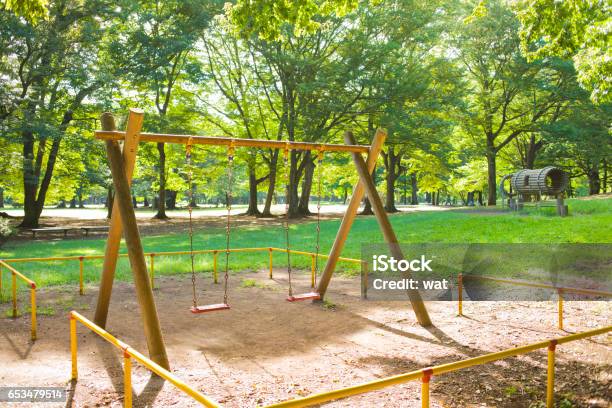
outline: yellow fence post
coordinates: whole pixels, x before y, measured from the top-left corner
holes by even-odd
[[[31,284],[31,290],[30,288],[31,294],[31,337],[32,341],[35,341],[37,337],[37,317],[36,294],[36,286],[35,284]]]
[[[315,255],[311,255],[311,288],[314,288],[315,286],[315,282],[316,276],[315,278],[316,272],[316,257]]]
[[[79,260],[79,291],[80,295],[84,295],[84,282],[83,284],[84,276],[84,257],[80,255]]]
[[[151,253],[150,256],[150,276],[151,288],[154,289],[155,289],[155,284],[154,275],[155,277],[154,261],[155,253]]]
[[[12,273],[12,305],[13,309],[12,313],[12,317],[15,318],[17,317],[17,293],[16,286],[17,282],[16,275],[15,273]]]
[[[77,321],[71,312],[69,316],[70,322],[70,336],[71,358],[72,365],[71,374],[71,380],[76,381],[78,377],[77,360],[77,338],[76,325]]]
[[[554,408],[554,392],[555,370],[555,351],[557,343],[557,340],[551,340],[548,349],[548,363],[547,382],[546,405],[547,408]]]
[[[560,288],[558,291],[558,328],[563,331],[563,296],[562,291]]]
[[[131,372],[131,356],[125,349],[123,354],[124,358],[124,408],[132,408],[132,395]]]
[[[218,282],[217,260],[218,256],[218,251],[216,250],[214,251],[213,252],[213,273],[214,283],[217,284]]]
[[[424,369],[423,371],[421,392],[422,408],[430,408],[430,403],[429,401],[430,397],[430,380],[433,372],[432,369]]]
[[[462,306],[463,298],[463,275],[460,273],[457,280],[458,284],[458,316],[463,316],[463,310]]]
[[[270,246],[270,248],[268,248],[269,254],[269,279],[272,279],[273,277],[273,250]]]

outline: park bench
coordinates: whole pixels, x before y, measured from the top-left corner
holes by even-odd
[[[33,233],[33,238],[36,238],[36,234],[38,233],[51,232],[63,232],[65,238],[67,235],[68,231],[74,230],[76,228],[70,227],[49,227],[47,228],[36,228],[29,230]]]
[[[106,232],[110,229],[109,228],[108,226],[83,226],[79,228],[85,233],[85,236],[88,236],[89,232]]]

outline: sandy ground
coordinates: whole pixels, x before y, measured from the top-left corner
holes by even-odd
[[[329,304],[289,303],[284,300],[287,284],[283,271],[277,270],[278,279],[269,280],[264,271],[232,275],[230,295],[231,310],[201,315],[190,314],[191,290],[189,275],[158,278],[155,295],[173,372],[189,384],[228,407],[252,407],[325,390],[336,389],[437,364],[453,361],[611,324],[612,308],[611,302],[567,302],[565,331],[556,330],[556,308],[554,302],[488,303],[465,303],[465,317],[456,317],[456,302],[427,303],[435,327],[424,329],[417,324],[407,302],[377,302],[359,300],[359,279],[335,278],[330,287]],[[39,316],[39,339],[33,345],[29,340],[29,317],[5,318],[9,303],[0,305],[0,385],[65,386],[71,390],[69,403],[58,406],[92,407],[97,406],[122,406],[122,384],[121,352],[84,328],[79,326],[79,380],[75,387],[69,383],[70,367],[68,310],[75,309],[91,319],[95,307],[96,287],[91,285],[84,296],[78,296],[76,287],[40,288],[39,307],[46,315]],[[524,407],[544,399],[546,379],[546,355],[544,351],[443,375],[432,380],[432,407]],[[612,400],[612,337],[606,335],[557,347],[557,398],[567,397],[580,407],[609,407]],[[133,287],[126,283],[117,283],[114,289],[108,327],[111,333],[146,354],[146,347]],[[133,364],[134,406],[178,407],[199,406],[169,384],[152,377],[144,367]],[[420,407],[420,383],[411,382],[331,403],[332,407]],[[208,277],[202,275],[198,277],[200,303],[221,302],[223,285],[213,285]],[[304,273],[297,278],[297,290],[307,290],[307,277]],[[255,287],[242,287],[240,283],[247,278],[256,280]],[[25,292],[19,303],[28,301]]]

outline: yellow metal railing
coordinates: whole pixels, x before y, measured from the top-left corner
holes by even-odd
[[[168,381],[176,387],[203,405],[212,408],[220,407],[222,406],[210,398],[191,387],[167,370],[151,360],[127,344],[119,340],[77,312],[73,311],[69,314],[70,320],[70,338],[72,367],[71,372],[71,379],[76,381],[78,377],[77,354],[77,321],[97,334],[116,347],[123,351],[124,367],[124,407],[129,408],[132,406],[131,364],[131,359],[134,359],[154,373]]]
[[[554,407],[554,388],[555,356],[556,346],[565,343],[603,334],[612,331],[612,326],[608,326],[597,329],[531,344],[460,361],[434,366],[353,386],[345,388],[311,395],[270,405],[265,408],[293,408],[310,406],[364,393],[411,381],[420,379],[422,383],[421,394],[421,404],[423,408],[429,407],[429,384],[432,377],[466,368],[532,352],[544,348],[548,348],[546,407],[550,408]]]
[[[17,278],[18,278],[25,282],[30,288],[31,312],[31,337],[32,341],[36,340],[37,334],[37,326],[36,293],[36,283],[22,274],[13,267],[2,260],[0,260],[0,293],[4,293],[2,291],[3,272],[2,271],[3,267],[7,269],[12,275],[12,317],[17,318]]]
[[[38,262],[62,261],[79,260],[79,294],[84,295],[84,260],[104,259],[104,255],[88,255],[86,256],[39,257],[33,258],[23,258],[5,259],[4,262],[9,263]],[[282,252],[286,253],[287,249],[271,247],[254,247],[252,248],[231,248],[228,252],[268,252],[269,278],[273,279],[273,252]],[[168,256],[189,255],[191,251],[169,251],[167,252],[146,252],[144,255],[149,258],[149,270],[151,285],[155,289],[155,257]],[[218,283],[218,255],[225,252],[225,249],[211,249],[207,250],[196,250],[192,252],[195,254],[213,254],[213,277],[214,283]],[[293,250],[289,250],[293,254],[302,255],[311,257],[311,287],[315,287],[316,273],[316,254],[312,252]],[[352,258],[340,257],[339,261],[350,263],[363,263],[361,260]],[[319,258],[323,259],[327,259],[329,255],[319,254]],[[118,257],[126,257],[129,255],[124,253]]]
[[[560,287],[541,283],[524,281],[522,280],[514,280],[474,275],[467,275],[459,274],[457,279],[458,299],[458,315],[463,317],[463,282],[467,279],[472,279],[483,280],[520,286],[548,289],[556,291],[558,295],[558,327],[561,331],[564,326],[563,322],[564,318],[564,301],[563,294],[580,294],[592,296],[601,296],[612,297],[612,292],[588,289],[569,287]]]

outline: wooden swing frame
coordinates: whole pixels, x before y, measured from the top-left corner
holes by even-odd
[[[115,196],[106,247],[94,322],[102,328],[106,326],[112,289],[122,233],[125,239],[149,352],[151,359],[168,370],[169,364],[148,272],[131,197],[130,189],[139,143],[146,142],[245,147],[252,147],[285,150],[310,150],[332,152],[351,152],[359,175],[359,180],[355,187],[315,292],[321,301],[324,297],[364,194],[367,194],[384,237],[395,259],[404,259],[398,241],[371,176],[386,137],[386,131],[378,129],[371,146],[357,145],[351,132],[345,132],[345,145],[257,139],[236,139],[232,138],[148,133],[141,132],[144,116],[143,110],[130,108],[125,131],[117,131],[112,113],[103,113],[101,117],[102,130],[95,131],[95,138],[105,141],[108,161],[115,189]],[[414,290],[407,293],[418,321],[422,326],[431,326],[431,321],[419,292]],[[361,156],[367,152],[367,161]],[[123,141],[123,150],[118,144]]]

